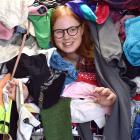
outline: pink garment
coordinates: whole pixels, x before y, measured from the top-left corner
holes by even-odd
[[[61,96],[65,97],[74,98],[72,99],[84,98],[95,99],[96,96],[97,98],[98,94],[99,93],[94,93],[94,88],[95,90],[96,85],[93,85],[82,81],[80,82],[73,82],[65,86],[64,90]]]
[[[79,99],[81,98],[91,100],[93,100],[94,103],[94,99],[100,95],[97,93],[92,92],[94,91],[95,87],[97,87],[96,85],[92,85],[82,81],[80,82],[73,82],[65,86],[65,87],[61,96],[64,97],[75,99]],[[108,107],[108,106],[106,107],[102,106],[102,107],[104,111],[104,113],[109,114],[111,114],[112,107]]]
[[[10,29],[6,28],[7,27],[0,22],[0,39],[6,40],[10,40],[13,35],[14,29]]]
[[[35,6],[34,7],[33,5],[28,7],[29,9],[29,15],[37,15],[41,16],[46,15],[47,11],[48,11],[47,7],[43,5]],[[40,12],[39,13],[39,11],[40,11]]]

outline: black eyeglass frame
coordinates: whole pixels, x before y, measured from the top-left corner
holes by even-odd
[[[66,31],[69,36],[75,36],[78,32],[78,30],[81,25],[82,24],[80,24],[76,26],[72,26],[66,29],[57,29],[53,30],[53,32],[54,36],[58,39],[60,39],[64,37],[65,31]],[[63,35],[62,33],[62,36],[58,37],[55,35],[56,30],[57,31],[62,31]],[[68,31],[71,31],[69,30],[73,28],[77,29],[76,30],[75,34],[72,34]]]

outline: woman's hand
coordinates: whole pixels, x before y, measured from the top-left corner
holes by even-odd
[[[8,81],[5,86],[5,88],[7,91],[9,97],[13,100],[15,100],[16,96],[16,87],[18,84],[18,80],[10,80],[12,81]]]
[[[13,100],[16,100],[16,88],[18,85],[19,81],[16,79],[9,81],[8,82],[6,85],[6,87],[5,87],[8,92],[8,96]],[[23,89],[23,95],[24,93],[23,97],[24,95],[24,100],[27,99],[28,95],[28,91],[27,87],[23,84],[22,83]]]
[[[102,87],[96,87],[94,91],[96,93],[98,93],[98,97],[97,95],[94,101],[99,104],[105,106],[112,106],[113,105],[115,101],[117,96],[115,96],[117,95],[108,88]]]

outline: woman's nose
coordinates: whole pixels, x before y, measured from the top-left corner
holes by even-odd
[[[70,36],[67,31],[66,29],[64,32],[64,39],[68,39]]]

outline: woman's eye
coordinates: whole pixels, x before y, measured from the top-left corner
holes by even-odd
[[[54,32],[57,34],[62,34],[63,32],[63,30],[58,30]]]
[[[72,27],[71,29],[70,27],[70,31],[76,31],[76,27]]]

